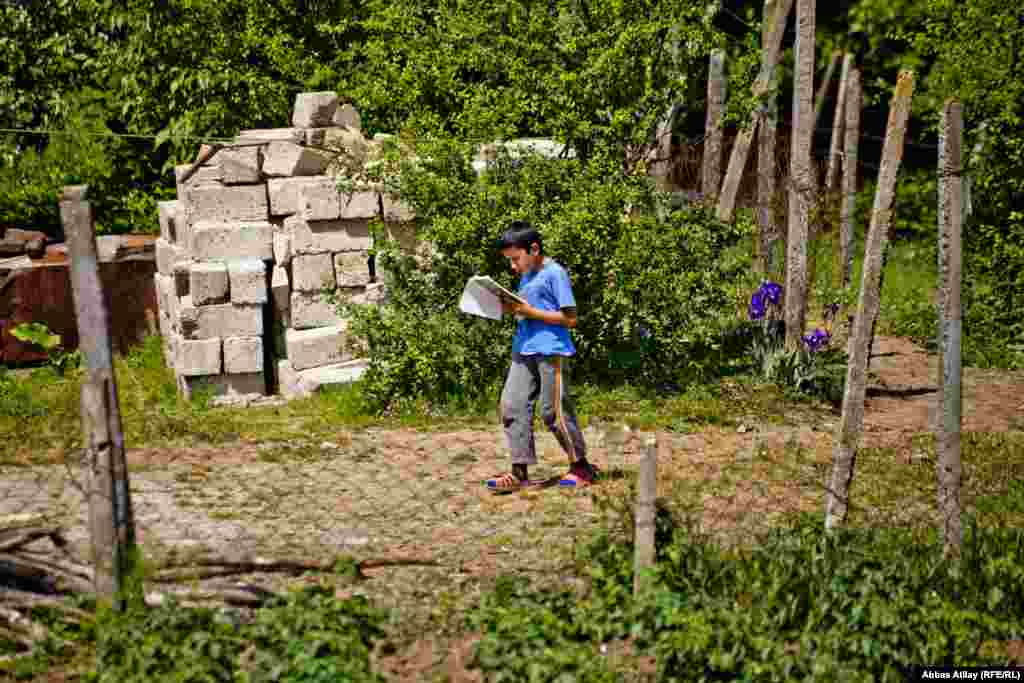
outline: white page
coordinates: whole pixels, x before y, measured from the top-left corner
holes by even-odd
[[[500,299],[493,293],[471,278],[467,283],[460,300],[459,306],[461,311],[472,315],[500,321],[503,312]]]

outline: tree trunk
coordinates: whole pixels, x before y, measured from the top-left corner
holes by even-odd
[[[755,270],[769,277],[773,269],[773,254],[774,242],[779,237],[775,211],[777,167],[776,163],[777,119],[778,113],[777,96],[773,91],[768,97],[764,116],[757,134],[758,148],[758,210],[757,214],[758,236],[757,260],[755,262]],[[767,50],[772,34],[772,16],[766,15],[763,20],[762,41],[762,48]],[[769,78],[770,88],[773,88],[777,69]]]
[[[706,201],[712,200],[717,196],[721,178],[723,130],[721,125],[725,105],[727,84],[725,70],[725,50],[717,49],[711,52],[709,64],[709,73],[707,95],[707,110],[703,157],[702,162],[702,193]]]

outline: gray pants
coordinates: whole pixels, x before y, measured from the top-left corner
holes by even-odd
[[[533,428],[534,408],[539,397],[541,408],[541,417],[567,455],[571,463],[585,458],[586,450],[583,436],[578,426],[573,402],[569,395],[567,376],[569,358],[562,356],[520,355],[514,354],[501,397],[500,415],[512,457],[512,464],[532,465],[537,462]]]

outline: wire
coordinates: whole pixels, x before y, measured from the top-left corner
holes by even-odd
[[[98,137],[109,137],[131,139],[140,139],[155,140],[160,136],[153,134],[137,134],[117,133],[110,131],[80,131],[37,129],[0,128],[0,133],[35,135],[82,135]],[[192,135],[176,136],[176,139],[195,140],[214,143],[229,143],[234,141],[230,138],[220,138]]]

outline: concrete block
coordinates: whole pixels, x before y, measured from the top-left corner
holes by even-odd
[[[218,154],[223,176],[222,182],[227,185],[242,184],[252,184],[261,182],[261,156],[259,146],[249,146],[222,150]]]
[[[267,221],[269,217],[269,205],[266,185],[260,184],[231,186],[217,185],[200,185],[186,189],[184,206],[187,224],[191,229],[197,222],[248,222]]]
[[[285,219],[284,228],[291,236],[293,256],[301,254],[367,250],[373,245],[367,220],[307,221],[298,216],[291,216]]]
[[[300,190],[307,185],[313,185],[332,180],[336,184],[337,180],[327,176],[316,175],[287,178],[271,178],[267,181],[271,216],[287,216],[299,212],[300,206]]]
[[[169,276],[173,276],[175,264],[180,261],[186,259],[186,253],[181,247],[162,238],[157,238],[155,246],[155,255],[157,267],[157,271],[162,275]]]
[[[350,129],[361,130],[361,116],[357,109],[350,103],[346,103],[338,106],[332,119],[333,126],[343,126]]]
[[[336,92],[324,92],[301,93],[296,96],[292,118],[292,125],[299,128],[316,128],[330,126],[339,104],[339,99]]]
[[[287,399],[302,398],[308,396],[311,392],[305,389],[301,383],[298,373],[287,359],[282,359],[277,362],[276,367],[276,377],[279,393]]]
[[[334,255],[334,268],[338,287],[356,287],[370,284],[369,256],[368,252],[342,252]]]
[[[350,193],[342,193],[341,198],[341,212],[340,217],[347,220],[360,219],[371,219],[379,215],[379,193],[372,191],[357,191]]]
[[[415,220],[415,214],[412,208],[398,198],[386,192],[382,194],[382,199],[384,218],[385,222],[400,223],[407,223]]]
[[[192,256],[197,260],[218,260],[223,261],[250,258],[268,260],[273,257],[273,225],[268,222],[244,222],[232,223],[205,221],[194,225],[192,232]]]
[[[190,285],[192,261],[177,261],[173,267],[174,290],[176,296],[180,297],[185,296],[189,296],[191,292],[191,283]]]
[[[263,261],[259,259],[240,259],[242,260],[229,261],[227,266],[229,275],[231,301],[235,304],[264,304],[268,302],[268,296],[266,274],[266,267]]]
[[[386,303],[387,299],[387,287],[382,283],[373,283],[365,286],[340,288],[336,292],[337,298],[342,302],[355,305],[365,305]]]
[[[262,373],[264,366],[263,342],[261,337],[237,337],[223,339],[224,372],[228,374]]]
[[[173,243],[178,242],[178,226],[180,207],[180,203],[177,199],[172,201],[162,201],[158,202],[158,213],[160,229],[160,237],[168,242]]]
[[[277,129],[251,129],[241,131],[236,138],[236,142],[250,143],[279,141],[300,144],[304,141],[305,131],[298,128],[279,128]]]
[[[176,349],[175,370],[180,374],[188,377],[206,375],[215,375],[221,373],[222,363],[221,353],[222,343],[220,338],[208,338],[210,339],[192,340],[183,339],[175,345]]]
[[[294,290],[306,292],[329,290],[333,289],[336,283],[333,259],[329,253],[317,254],[295,255],[292,261],[292,286]]]
[[[311,148],[288,142],[270,142],[263,153],[263,173],[268,176],[308,176],[322,174],[328,165],[329,157]]]
[[[229,299],[229,276],[227,266],[221,262],[196,262],[190,270],[189,287],[189,295],[194,306],[202,306],[226,303]]]
[[[278,266],[273,269],[271,283],[271,301],[274,308],[274,316],[281,324],[284,328],[291,327],[291,290],[287,272],[283,267]]]
[[[273,251],[273,258],[276,265],[285,266],[290,263],[292,258],[291,237],[289,233],[282,231],[276,231],[273,235],[272,249]]]
[[[175,166],[175,173],[177,196],[179,200],[183,198],[187,189],[197,186],[208,185],[219,185],[223,177],[223,173],[215,155],[213,160],[197,168],[188,179],[184,180],[185,176],[191,168],[193,164],[184,164]]]
[[[312,182],[300,187],[298,193],[299,215],[307,221],[335,220],[341,217],[343,198],[337,187],[337,179],[330,177],[323,177],[316,182]]]
[[[172,276],[167,276],[157,273],[154,277],[155,290],[157,301],[158,313],[161,318],[165,317],[170,321],[172,315],[176,313],[176,308],[172,306],[171,299],[176,298],[174,292],[174,282]]]
[[[187,339],[202,339],[235,337],[258,336],[263,335],[263,315],[262,306],[254,305],[237,305],[227,304],[200,306],[195,306],[189,297],[181,298],[179,316],[181,333]]]
[[[371,165],[371,145],[358,130],[336,127],[323,130],[323,138],[320,146],[329,157],[328,174],[335,176],[345,176],[352,175],[352,166],[364,165],[368,170]]]
[[[290,310],[290,327],[297,330],[302,330],[340,325],[344,320],[338,312],[338,300],[332,293],[303,292],[293,291],[291,295]]]
[[[314,367],[339,363],[351,359],[350,352],[343,348],[345,337],[346,326],[343,324],[335,326],[306,330],[289,330],[285,333],[288,352],[288,359],[295,370],[299,371]]]
[[[188,399],[197,391],[211,392],[214,398],[241,399],[262,396],[266,395],[266,384],[264,374],[261,372],[241,374],[221,374],[195,377],[185,376],[179,377],[179,389],[183,396]]]
[[[282,395],[290,399],[307,397],[315,393],[324,387],[344,385],[358,380],[365,372],[368,366],[368,361],[361,359],[313,368],[297,372],[288,360],[279,361],[277,368],[278,386]]]
[[[421,245],[416,233],[416,224],[411,222],[405,223],[385,222],[384,231],[387,238],[396,241],[401,249],[406,252],[412,253],[418,250]]]

